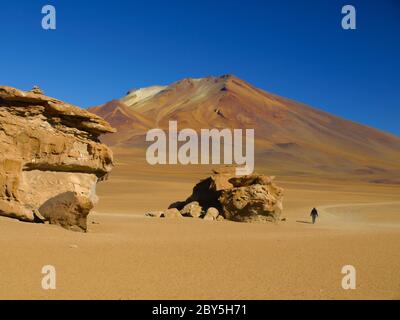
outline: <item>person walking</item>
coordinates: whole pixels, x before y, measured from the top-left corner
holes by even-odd
[[[312,219],[312,223],[315,224],[316,220],[316,219],[318,216],[318,212],[316,208],[313,208],[311,211],[310,217],[311,215]]]

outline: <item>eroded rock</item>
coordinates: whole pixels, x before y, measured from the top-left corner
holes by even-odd
[[[184,216],[192,217],[194,218],[198,218],[200,217],[202,213],[202,209],[198,202],[196,200],[185,205],[184,208],[179,212]]]
[[[211,215],[206,214],[203,218],[205,220],[213,221],[216,219]]]
[[[182,216],[179,210],[175,208],[171,208],[173,209],[167,209],[162,216],[162,217],[167,218],[182,218]]]
[[[222,193],[220,200],[224,210],[224,217],[227,219],[242,222],[269,221],[275,222],[279,221],[282,210],[282,197],[280,193],[276,193],[277,187],[272,188],[267,185],[254,184],[243,187],[238,187],[227,190]]]
[[[219,212],[216,208],[212,207],[211,207],[207,209],[206,216],[210,216],[214,218],[215,219],[217,219],[218,215],[219,217]]]
[[[97,199],[95,192],[96,183],[107,177],[113,166],[112,152],[98,140],[99,135],[116,131],[108,123],[99,117],[77,107],[43,95],[38,87],[28,92],[9,87],[0,87],[0,215],[31,222],[40,222],[47,221],[71,229],[86,231],[86,218]]]
[[[65,192],[51,198],[44,203],[39,209],[41,216],[52,224],[56,224],[68,229],[76,231],[87,231],[87,216],[93,207],[93,203],[89,198],[79,195],[75,192]]]
[[[200,181],[193,189],[192,195],[185,201],[181,202],[175,202],[172,206],[181,212],[182,215],[191,216],[192,207],[201,212],[207,212],[202,219],[209,220],[216,220],[220,221],[226,219],[241,222],[266,222],[264,221],[276,222],[280,221],[283,208],[283,189],[279,187],[273,182],[274,178],[263,175],[254,174],[246,176],[235,176],[232,169],[227,171],[213,171],[213,175]]]

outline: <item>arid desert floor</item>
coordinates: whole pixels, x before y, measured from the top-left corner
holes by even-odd
[[[0,217],[0,299],[400,299],[400,185],[370,184],[343,179],[319,179],[315,176],[303,177],[277,176],[276,183],[285,189],[284,212],[287,221],[276,224],[250,224],[225,221],[215,222],[188,218],[173,220],[144,217],[145,212],[164,209],[172,202],[185,199],[199,180],[209,174],[211,167],[198,167],[149,166],[127,154],[120,152],[116,155],[116,166],[108,181],[100,183],[97,192],[101,200],[89,218],[89,232],[85,234],[67,231],[57,226],[28,224]],[[41,286],[42,275],[41,270],[44,265],[53,265],[57,272],[57,290],[43,290]],[[356,290],[343,290],[341,284],[343,275],[341,271],[344,265],[354,265],[356,272]],[[313,206],[319,209],[320,217],[315,225],[310,224],[309,212]],[[259,173],[275,174],[261,167]]]

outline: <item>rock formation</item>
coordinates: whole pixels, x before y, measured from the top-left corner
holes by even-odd
[[[174,215],[169,214],[168,216],[181,216],[176,214],[178,212],[185,217],[202,218],[206,220],[213,220],[220,221],[226,219],[241,222],[252,222],[265,221],[276,222],[281,220],[281,215],[283,208],[283,189],[279,187],[273,182],[274,177],[270,177],[256,174],[245,176],[236,176],[233,174],[234,170],[226,170],[224,171],[214,171],[214,174],[198,183],[193,189],[192,195],[185,201],[172,203],[166,212],[173,209]],[[167,216],[160,213],[159,217]],[[147,216],[157,216],[151,214]]]
[[[0,215],[30,222],[47,222],[60,225],[71,230],[86,231],[86,218],[96,201],[95,188],[98,181],[105,178],[112,168],[113,160],[111,151],[104,145],[99,142],[99,135],[116,131],[108,123],[101,118],[77,107],[43,95],[38,87],[28,92],[9,87],[0,87]]]

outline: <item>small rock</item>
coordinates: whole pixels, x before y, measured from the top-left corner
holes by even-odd
[[[198,218],[200,217],[202,213],[202,209],[198,202],[196,201],[192,201],[184,206],[182,210],[181,208],[180,214],[181,212],[182,216],[189,217]]]
[[[40,206],[39,211],[41,215],[52,224],[56,224],[71,230],[85,232],[87,231],[87,216],[93,207],[91,200],[78,194],[75,192],[64,192],[48,200]]]
[[[191,214],[190,213],[190,209],[191,211],[192,207],[198,207],[200,206],[198,202],[197,201],[193,201],[185,205],[181,211],[181,213],[183,216]]]
[[[145,216],[159,218],[163,216],[164,212],[162,211],[155,211],[153,212],[149,212],[145,214]]]
[[[210,215],[210,216],[214,217],[215,220],[219,215],[219,211],[216,208],[212,207],[208,208],[208,209],[206,213],[206,215]]]
[[[191,207],[189,215],[194,218],[199,218],[201,216],[202,212],[202,208],[198,205],[197,206],[193,206]]]
[[[33,86],[33,88],[29,91],[36,94],[40,94],[42,95],[44,94],[42,90],[37,86]]]
[[[164,212],[163,216],[166,218],[182,218],[182,216],[178,209],[174,208],[172,209],[168,209]]]
[[[213,215],[206,214],[203,219],[206,220],[212,221],[216,219],[212,216]]]
[[[78,248],[78,245],[74,244],[69,245],[70,248]]]
[[[223,221],[226,219],[221,215],[220,215],[215,219],[218,221]]]

